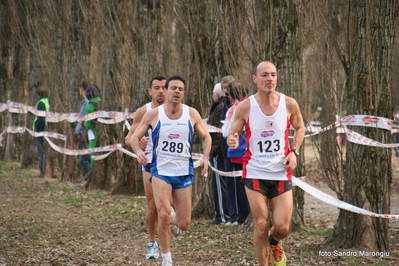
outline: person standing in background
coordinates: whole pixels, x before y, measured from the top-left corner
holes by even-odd
[[[83,142],[88,144],[89,149],[96,147],[97,136],[96,119],[92,120],[85,121],[81,120],[80,123],[84,129],[82,135]],[[98,109],[98,105],[101,101],[98,88],[94,85],[91,85],[86,88],[85,92],[86,98],[90,101],[85,107],[84,115],[87,115],[96,112]],[[89,179],[90,173],[88,174],[85,178],[84,182],[78,186],[83,187],[87,185]],[[90,172],[93,168],[93,159],[91,158],[94,154],[94,152],[90,154]]]
[[[226,177],[220,175],[214,171],[212,171],[212,185],[215,211],[216,213],[214,219],[206,222],[208,224],[219,224],[228,222],[229,218],[229,206],[226,185]],[[221,121],[225,119],[225,115],[229,105],[226,97],[222,90],[221,83],[217,83],[214,87],[213,94],[213,103],[210,110],[208,121],[207,123],[213,126],[220,128],[222,125]],[[210,153],[210,165],[219,170],[224,171],[224,157],[222,151],[223,147],[227,149],[226,142],[221,133],[216,132],[210,133],[212,140],[212,145]]]
[[[36,105],[36,110],[38,111],[42,111],[49,112],[50,108],[48,97],[47,89],[43,87],[40,87],[35,90],[36,94],[39,99]],[[36,139],[37,150],[39,161],[39,165],[40,173],[36,175],[38,176],[36,177],[42,177],[43,175],[44,156],[43,151],[44,137],[43,136],[34,138]],[[43,132],[47,124],[45,116],[36,116],[33,123],[33,131],[36,132]]]
[[[82,168],[83,172],[84,180],[88,179],[90,173],[91,167],[90,156],[89,154],[79,155],[79,164]],[[88,83],[84,80],[79,88],[79,93],[83,99],[81,103],[80,113],[79,114],[79,118],[83,117],[85,114],[85,108],[88,103],[89,103],[89,99],[86,97],[86,93],[85,92],[88,87]],[[79,148],[83,150],[88,148],[88,144],[85,140],[84,142],[82,135],[83,127],[79,121],[78,123],[75,132],[79,137]],[[85,184],[83,184],[82,182],[82,184],[77,187],[79,187]]]
[[[250,212],[250,209],[244,186],[241,182],[241,176],[237,176],[235,177],[226,177],[227,190],[230,204],[230,220],[225,224],[226,226],[243,224]],[[247,98],[246,88],[243,87],[241,83],[235,81],[228,83],[228,97],[232,105],[227,112],[225,116],[225,121],[222,128],[224,138],[227,138],[230,132],[231,123],[234,120],[235,110],[239,103]],[[239,137],[239,146],[234,150],[229,147],[227,151],[227,155],[224,159],[225,172],[242,171],[243,167],[243,156],[245,155],[246,145],[246,136],[245,131],[242,131]]]

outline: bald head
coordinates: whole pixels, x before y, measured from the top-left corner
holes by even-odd
[[[272,93],[275,91],[277,83],[277,72],[276,67],[272,63],[268,61],[264,61],[264,62],[259,63],[255,69],[255,73],[253,76],[253,80],[257,87],[259,93],[260,92],[268,93]]]
[[[258,72],[258,69],[266,66],[272,67],[276,70],[274,71],[277,72],[276,69],[275,65],[269,61],[264,61],[260,62],[255,68],[254,71],[254,75],[256,76]]]

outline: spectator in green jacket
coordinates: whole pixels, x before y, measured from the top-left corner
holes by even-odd
[[[49,112],[50,107],[49,102],[47,96],[47,92],[46,88],[42,87],[40,87],[35,89],[37,96],[39,99],[36,105],[36,110],[39,111],[44,111]],[[40,174],[37,175],[38,177],[43,175],[43,168],[44,160],[43,149],[44,137],[42,136],[40,137],[35,137],[36,141],[37,149],[39,160],[39,164]],[[44,132],[45,126],[47,125],[46,118],[45,116],[36,116],[33,123],[33,131],[36,132]]]
[[[98,109],[98,105],[101,101],[99,95],[99,91],[98,87],[94,85],[91,85],[86,88],[85,94],[86,92],[86,98],[90,101],[85,107],[84,114],[87,115],[96,112]],[[80,121],[81,125],[86,129],[82,132],[82,136],[87,140],[88,145],[87,145],[89,149],[96,147],[97,136],[96,120]],[[82,187],[86,185],[89,179],[90,173],[85,178],[84,182],[78,186]],[[90,158],[90,169],[94,168],[93,167],[93,161],[91,157],[95,154],[92,152]]]

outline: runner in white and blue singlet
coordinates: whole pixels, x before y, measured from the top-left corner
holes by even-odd
[[[152,186],[150,181],[151,175],[151,163],[142,166],[144,188],[147,201],[147,210],[145,218],[149,236],[149,242],[147,246],[147,252],[146,259],[155,259],[159,257],[158,245],[156,241],[156,235],[158,219],[157,212],[153,196]],[[140,123],[145,113],[149,112],[150,110],[164,104],[166,90],[165,86],[166,82],[166,78],[162,76],[154,76],[150,82],[150,88],[148,89],[148,93],[151,97],[151,101],[137,110],[134,117],[133,123],[125,139],[125,143],[130,146],[131,137]],[[148,160],[150,163],[152,159],[152,149],[151,129],[149,129],[147,133],[140,141],[140,146],[146,150],[151,151],[151,153],[147,154]]]
[[[131,144],[134,152],[136,153],[138,162],[143,165],[148,164],[148,159],[146,155],[150,151],[143,151],[140,145],[140,140],[146,133],[149,129],[153,129],[152,133],[153,147],[153,156],[151,170],[151,179],[155,204],[157,208],[158,220],[158,234],[163,260],[163,265],[173,265],[170,249],[170,229],[169,224],[172,218],[174,224],[184,231],[188,230],[191,220],[193,170],[192,151],[193,131],[202,139],[203,145],[203,156],[199,163],[203,165],[202,176],[206,173],[208,169],[209,154],[212,140],[199,114],[195,109],[182,104],[185,92],[185,80],[179,76],[171,76],[166,83],[166,100],[165,104],[146,113],[131,139]],[[171,215],[171,203],[172,199],[175,210],[175,215]]]
[[[192,185],[193,172],[192,149],[193,129],[190,117],[189,108],[187,105],[183,105],[183,112],[180,118],[173,120],[168,118],[164,110],[163,106],[158,107],[158,121],[152,133],[152,140],[154,144],[152,153],[156,155],[152,157],[151,175],[158,177],[171,184],[172,186],[172,191],[179,188],[183,188]],[[183,176],[189,176],[186,178],[180,178]]]

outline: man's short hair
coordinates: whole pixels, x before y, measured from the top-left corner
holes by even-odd
[[[167,79],[163,76],[160,75],[152,77],[152,78],[150,82],[150,88],[152,88],[152,85],[154,80],[163,81],[161,80],[165,80]]]
[[[221,83],[216,83],[218,84],[215,84],[213,91],[213,93],[220,95],[219,96],[219,97],[224,96],[224,94],[222,90]]]
[[[173,80],[180,80],[182,83],[183,81],[184,87],[185,85],[186,80],[180,76],[179,75],[175,75],[170,77],[169,77],[166,82],[166,86],[165,84],[166,89],[168,89],[169,82]]]
[[[47,90],[46,88],[41,86],[42,87],[36,87],[35,91],[39,96],[41,98],[47,97],[48,93],[47,94]]]
[[[225,76],[221,79],[221,83],[220,81],[221,85],[222,85],[226,83],[231,82],[235,80],[233,76]]]

